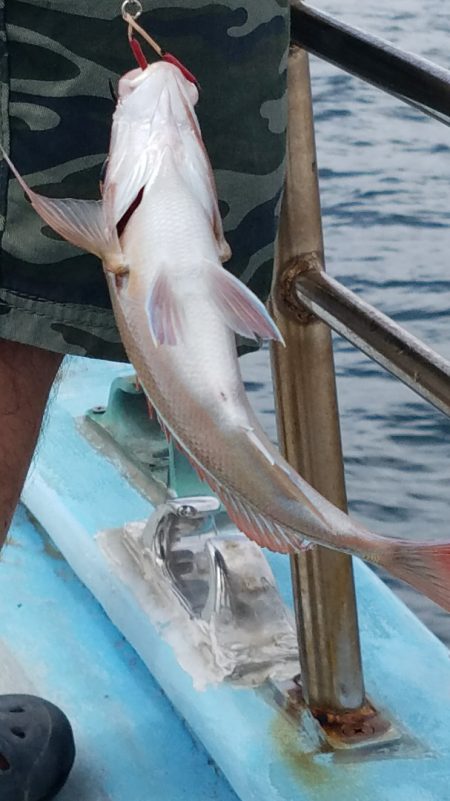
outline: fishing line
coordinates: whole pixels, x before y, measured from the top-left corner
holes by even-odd
[[[142,14],[143,9],[141,3],[136,0],[124,0],[121,7],[121,11],[124,21],[128,23],[128,40],[134,56],[140,68],[144,70],[148,67],[148,63],[142,50],[140,43],[133,37],[133,24],[138,17]]]
[[[141,26],[136,21],[143,11],[142,4],[137,0],[124,0],[121,7],[121,11],[123,19],[128,25],[128,41],[138,64],[141,69],[147,69],[148,63],[139,43],[134,36],[134,32],[138,33],[152,48],[161,59],[178,67],[183,74],[187,79],[198,87],[198,82],[194,75],[172,54],[165,51],[151,35]]]

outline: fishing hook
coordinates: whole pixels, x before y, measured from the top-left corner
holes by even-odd
[[[140,45],[133,35],[133,27],[132,23],[141,15],[143,10],[142,5],[138,0],[124,0],[121,7],[121,11],[124,21],[128,23],[128,40],[133,53],[138,64],[141,69],[144,70],[148,67],[148,63]]]
[[[136,18],[125,12],[123,15],[124,20],[128,23],[129,37],[133,35],[133,30],[139,33],[142,37],[162,59],[166,53],[155,40],[148,33],[145,29],[136,22]]]
[[[128,39],[134,55],[140,68],[145,70],[148,65],[140,44],[134,37],[133,33],[136,32],[148,43],[161,59],[173,64],[179,68],[187,79],[193,83],[199,88],[198,82],[194,75],[174,56],[170,53],[166,52],[146,30],[136,22],[143,10],[142,5],[138,0],[124,0],[121,8],[123,20],[128,23]]]

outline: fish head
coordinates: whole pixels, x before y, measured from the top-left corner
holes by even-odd
[[[199,95],[196,85],[184,75],[180,68],[171,63],[161,61],[149,65],[145,70],[138,68],[128,72],[119,80],[117,110],[121,116],[128,116],[135,119],[152,119],[156,111],[165,108],[170,108],[174,123],[180,124],[188,117],[192,117]]]
[[[103,185],[103,196],[112,186],[113,210],[111,216],[117,222],[128,219],[125,215],[137,208],[136,201],[141,195],[141,190],[151,186],[161,164],[161,153],[168,148],[183,162],[186,154],[200,150],[202,154],[201,169],[205,172],[206,157],[203,152],[200,129],[195,110],[199,94],[197,87],[175,64],[163,60],[149,65],[145,69],[135,68],[121,77],[118,86],[118,98],[113,120],[107,169]]]

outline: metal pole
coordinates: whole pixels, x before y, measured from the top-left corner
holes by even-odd
[[[280,222],[272,299],[274,316],[285,338],[287,348],[277,345],[272,348],[272,364],[277,407],[280,446],[290,463],[319,491],[342,509],[347,509],[331,340],[329,328],[306,311],[302,316],[297,307],[290,311],[286,301],[289,283],[295,279],[299,262],[307,264],[309,269],[321,269],[323,262],[323,245],[307,52],[293,47],[289,59],[289,109],[287,175]],[[365,697],[362,670],[351,558],[324,548],[316,547],[310,551],[292,558],[292,574],[299,642],[304,696],[311,708],[319,714],[355,710],[363,705]]]
[[[435,352],[388,317],[322,271],[309,270],[300,273],[292,288],[292,303],[298,303],[299,309],[307,309],[318,317],[362,351],[389,371],[418,394],[445,414],[450,416],[450,362]]]
[[[325,13],[309,6],[300,0],[291,0],[291,39],[295,44],[385,91],[450,126],[450,71],[433,63],[429,60],[402,50],[391,43],[340,21]],[[361,3],[362,17],[364,7]]]

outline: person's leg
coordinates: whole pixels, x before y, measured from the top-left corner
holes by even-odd
[[[37,441],[49,393],[63,357],[59,354],[31,346],[0,339],[0,548],[4,541],[21,492]]]
[[[40,348],[0,339],[0,549],[5,540],[37,442],[48,397],[63,356]],[[0,797],[13,801],[24,801],[28,798],[41,799],[53,797],[66,781],[75,758],[75,749],[71,725],[62,711],[42,698],[25,695],[0,695]],[[21,739],[14,735],[14,729],[18,724],[25,734]]]

